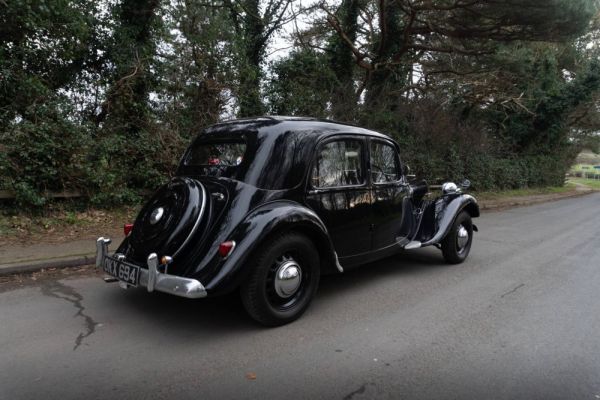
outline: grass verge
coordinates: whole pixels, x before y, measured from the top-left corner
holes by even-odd
[[[0,215],[0,245],[9,243],[26,244],[34,242],[61,242],[69,240],[87,239],[96,236],[101,232],[107,232],[121,229],[124,223],[133,222],[140,207],[120,207],[115,209],[105,210],[98,209],[72,210],[65,208],[46,210],[41,214],[21,212],[13,210],[1,210]]]
[[[133,222],[141,206],[123,207],[107,210],[94,209],[76,210],[67,207],[47,210],[42,214],[38,215],[9,210],[0,211],[0,245],[7,244],[26,244],[40,242],[62,242],[72,240],[95,238],[105,232],[114,232],[121,229],[124,223]],[[534,196],[566,193],[575,191],[577,184],[583,184],[595,189],[600,189],[600,181],[575,178],[562,187],[531,188],[501,191],[472,192],[482,202],[519,198],[525,199],[529,196]]]
[[[569,182],[565,186],[555,187],[531,188],[526,188],[501,191],[490,191],[476,192],[472,193],[477,197],[478,200],[496,200],[515,197],[522,197],[542,195],[553,194],[560,194],[570,192],[575,190],[576,186],[575,184]]]
[[[589,187],[595,189],[600,189],[600,180],[589,179],[581,178],[569,178],[569,182],[573,183],[574,184],[581,184]]]

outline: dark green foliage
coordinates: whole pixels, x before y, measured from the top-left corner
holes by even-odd
[[[265,107],[261,94],[261,82],[263,75],[262,65],[265,61],[265,52],[267,44],[275,32],[279,31],[287,19],[289,10],[292,4],[292,0],[270,0],[264,3],[259,0],[223,0],[222,4],[229,13],[230,19],[224,29],[232,27],[235,33],[234,44],[238,84],[235,90],[239,109],[238,116],[243,117],[259,116],[264,113]],[[214,4],[218,7],[221,4]]]
[[[228,99],[223,89],[231,86],[235,79],[235,70],[231,56],[235,49],[234,32],[224,28],[230,24],[229,12],[224,9],[184,0],[170,2],[165,12],[169,17],[168,24],[180,27],[181,35],[174,34],[166,35],[164,44],[172,47],[172,54],[166,53],[160,64],[160,94],[159,119],[164,120],[168,130],[181,139],[188,140],[198,133],[200,128],[217,122],[222,114]]]
[[[327,105],[331,98],[334,88],[336,78],[333,73],[328,67],[328,60],[325,54],[309,49],[294,52],[286,58],[273,63],[271,68],[273,75],[269,83],[269,102],[273,114],[284,115],[299,115],[325,118],[329,115]]]
[[[15,189],[18,204],[41,206],[48,202],[47,191],[85,190],[90,177],[89,164],[87,160],[91,143],[86,127],[70,122],[61,108],[66,105],[62,98],[56,99],[47,99],[44,104],[30,106],[24,116],[17,122],[11,124],[9,128],[0,133],[0,141],[2,148],[0,155],[0,170],[3,182],[0,186]]]
[[[150,92],[157,87],[157,79],[152,70],[155,66],[156,49],[162,22],[158,15],[159,0],[124,0],[114,6],[111,12],[116,23],[113,34],[109,42],[107,57],[109,63],[106,95],[99,114],[95,116],[96,129],[94,146],[90,158],[99,172],[92,177],[90,184],[94,194],[91,198],[92,202],[107,204],[115,204],[135,200],[137,190],[155,188],[164,178],[156,167],[156,161],[161,151],[159,138],[157,137],[149,97]]]
[[[76,190],[83,187],[89,175],[85,158],[90,144],[89,130],[86,125],[75,122],[72,107],[66,96],[58,91],[68,89],[82,70],[91,67],[97,60],[94,39],[96,32],[94,15],[97,6],[92,2],[52,0],[46,1],[16,1],[0,2],[0,189],[14,189],[20,204],[41,206],[46,202],[46,191]]]
[[[585,65],[578,74],[569,80],[565,79],[564,66],[560,64],[559,50],[551,47],[531,47],[519,45],[501,52],[496,62],[504,67],[504,79],[509,79],[513,86],[508,89],[514,100],[508,103],[493,105],[487,114],[494,127],[517,152],[535,152],[552,151],[569,145],[570,131],[568,125],[568,115],[574,112],[579,105],[590,100],[600,87],[600,66],[594,59]]]
[[[0,190],[14,190],[19,206],[41,207],[49,202],[48,192],[81,191],[87,201],[103,206],[134,202],[172,176],[181,153],[191,138],[205,126],[225,118],[253,116],[265,113],[314,116],[352,122],[387,133],[400,141],[403,158],[417,174],[434,183],[469,178],[476,189],[501,189],[562,184],[567,169],[581,147],[600,149],[600,57],[597,0],[503,1],[465,0],[408,1],[324,0],[306,9],[291,0],[210,0],[199,2],[184,0],[117,0],[103,3],[78,0],[0,0]],[[293,33],[293,47],[288,54],[271,62],[268,55],[278,31],[291,35],[291,22],[300,14],[311,16],[304,31]]]

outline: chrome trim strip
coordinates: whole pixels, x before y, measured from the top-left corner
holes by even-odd
[[[398,241],[398,238],[396,238],[396,242],[393,243],[381,248],[374,250],[366,251],[361,253],[349,255],[350,256],[343,257],[346,259],[354,257],[356,257],[371,254],[378,252],[384,251],[397,246],[399,245]],[[336,253],[336,257],[337,259],[337,255]]]
[[[334,254],[336,267],[341,274],[342,272],[343,274],[344,270],[339,261],[339,259],[336,252],[334,250]]]
[[[172,256],[174,258],[179,254],[181,250],[185,248],[185,247],[197,230],[200,222],[204,214],[206,203],[207,196],[206,195],[206,189],[202,183],[198,182],[202,190],[202,202],[201,209],[199,213],[198,217],[190,233],[186,239],[179,248]]]

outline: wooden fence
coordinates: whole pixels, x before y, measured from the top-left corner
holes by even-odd
[[[81,192],[77,191],[64,191],[62,192],[49,192],[44,195],[44,197],[55,198],[79,198],[85,196]],[[8,190],[0,190],[0,200],[8,200],[15,199],[15,192]]]

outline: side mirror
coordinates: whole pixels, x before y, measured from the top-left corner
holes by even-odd
[[[406,164],[402,164],[402,174],[405,176],[407,176],[411,174],[411,170],[409,166]]]

